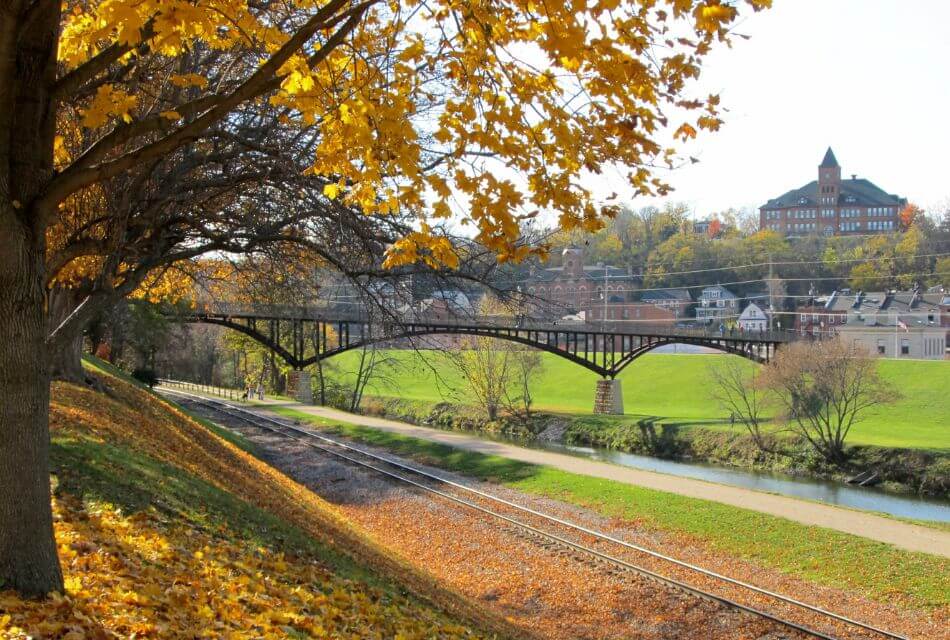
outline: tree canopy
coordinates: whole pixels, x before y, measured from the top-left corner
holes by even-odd
[[[652,168],[674,161],[673,142],[719,127],[719,98],[700,95],[693,84],[712,45],[728,42],[740,5],[719,0],[537,2],[533,0],[68,0],[9,0],[0,11],[0,236],[5,240],[0,260],[0,333],[6,338],[0,352],[0,426],[0,581],[28,593],[40,593],[62,586],[52,534],[48,476],[48,386],[52,354],[62,350],[62,339],[91,318],[94,301],[126,295],[179,262],[205,253],[251,253],[267,243],[303,244],[332,264],[353,238],[382,260],[354,268],[362,272],[423,262],[433,269],[457,266],[460,251],[443,228],[448,218],[471,229],[476,242],[506,262],[546,251],[521,241],[521,223],[542,210],[556,211],[562,228],[596,230],[616,209],[596,203],[583,176],[621,165],[638,193],[667,192]],[[82,301],[67,300],[54,322],[47,315],[49,290],[84,288]],[[741,7],[764,8],[770,0],[747,0]]]

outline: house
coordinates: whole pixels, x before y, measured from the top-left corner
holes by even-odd
[[[947,347],[950,348],[950,294],[946,294],[941,292],[940,295],[941,300],[940,304],[941,320],[941,325],[946,331],[946,339]]]
[[[759,332],[769,330],[769,319],[767,314],[756,304],[753,302],[747,305],[738,318],[738,325],[742,331],[749,332]]]
[[[807,302],[795,309],[793,329],[801,335],[818,335],[827,331],[833,331],[836,326],[844,324],[847,318],[847,310],[848,304],[841,304],[842,296],[850,294],[850,289],[841,292],[835,291],[826,296],[819,296],[808,298]]]
[[[603,304],[605,296],[609,303],[630,301],[634,290],[635,278],[625,269],[603,264],[586,265],[583,249],[576,246],[568,246],[562,252],[562,266],[543,269],[530,277],[527,286],[527,292],[561,313],[584,310],[598,304]]]
[[[643,292],[640,296],[640,301],[671,311],[677,319],[685,316],[688,309],[693,301],[688,291],[684,289],[658,289],[656,290]]]
[[[704,288],[697,300],[696,313],[696,321],[703,324],[717,324],[722,323],[731,318],[735,318],[738,312],[738,306],[739,300],[737,296],[721,285],[715,285]]]
[[[842,180],[840,167],[830,146],[818,168],[818,179],[771,199],[760,208],[760,230],[772,230],[783,234],[800,236],[812,234],[833,235],[884,233],[900,229],[899,213],[907,203],[906,199],[886,192],[868,180],[855,176]]]
[[[869,353],[876,354],[883,357],[940,360],[945,358],[946,346],[946,332],[942,327],[895,325],[890,326],[878,325],[868,325],[860,323],[851,323],[839,329],[839,336],[866,347]]]
[[[644,324],[671,325],[676,319],[674,313],[668,309],[644,302],[622,302],[603,305],[592,305],[585,316],[589,322],[596,324],[603,324],[609,330],[633,329]]]
[[[884,357],[934,359],[943,359],[946,351],[946,327],[942,326],[941,309],[942,294],[922,293],[918,290],[904,291],[891,290],[883,292],[836,293],[826,306],[829,311],[837,315],[843,312],[843,323],[826,325],[825,331],[837,335],[865,346],[869,352]]]

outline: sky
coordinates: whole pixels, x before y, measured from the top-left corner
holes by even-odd
[[[757,14],[747,11],[735,31],[751,38],[736,38],[732,48],[713,51],[696,86],[701,94],[720,93],[726,123],[718,133],[704,133],[684,151],[701,162],[663,174],[676,190],[669,198],[690,204],[696,217],[731,207],[752,207],[817,178],[817,167],[830,144],[846,177],[855,174],[926,208],[950,204],[950,34],[950,0],[774,0],[774,8]],[[607,173],[589,185],[598,195],[621,191],[622,175]],[[631,202],[636,207],[663,202],[638,197]]]

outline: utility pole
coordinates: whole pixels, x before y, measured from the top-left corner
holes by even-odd
[[[768,276],[769,306],[769,311],[771,315],[770,321],[770,325],[773,325],[775,315],[773,291],[774,291],[774,279],[772,255],[768,254],[769,273]]]

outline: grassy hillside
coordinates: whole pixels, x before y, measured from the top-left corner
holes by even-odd
[[[56,534],[66,580],[66,592],[44,601],[26,601],[0,590],[0,637],[212,637],[241,638],[286,637],[432,638],[453,639],[515,635],[509,626],[402,561],[387,554],[323,500],[245,452],[235,442],[229,442],[146,391],[107,376],[108,395],[61,383],[54,386],[51,408]]]
[[[903,396],[898,402],[875,410],[853,429],[851,442],[872,445],[950,450],[950,362],[881,360],[879,366],[882,375],[899,389]],[[634,421],[646,416],[657,417],[660,422],[729,429],[728,415],[712,400],[708,370],[731,355],[703,355],[648,354],[631,364],[619,377],[622,382],[627,421]],[[398,376],[398,388],[378,384],[370,393],[433,402],[444,400],[464,401],[464,397],[452,391],[461,388],[459,377],[438,353],[432,352],[422,358],[410,351],[391,351],[392,355],[402,362],[404,368]],[[544,371],[533,387],[537,408],[547,411],[566,413],[590,413],[597,375],[564,359],[544,353]],[[356,352],[347,352],[330,361],[339,378],[345,379],[356,364]]]

